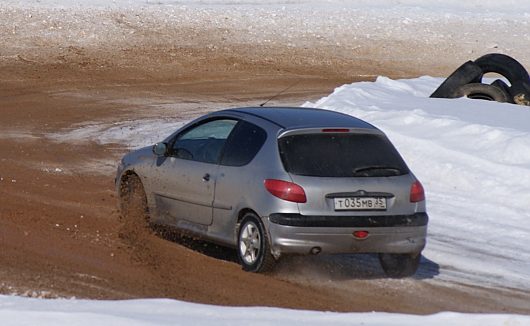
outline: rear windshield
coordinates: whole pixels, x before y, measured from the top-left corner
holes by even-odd
[[[323,133],[321,134],[302,134],[283,137],[279,139],[279,146],[282,162],[287,172],[298,175],[325,177],[379,177],[403,175],[410,171],[397,151],[387,138],[381,135],[366,134],[334,133]]]

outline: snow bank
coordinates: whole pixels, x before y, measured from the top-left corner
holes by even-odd
[[[418,316],[383,313],[338,313],[306,311],[274,308],[256,307],[251,308],[225,307],[188,303],[179,301],[154,299],[147,300],[111,301],[70,300],[47,300],[5,296],[0,296],[0,323],[5,326],[14,325],[68,325],[72,326],[113,325],[139,326],[156,325],[225,325],[229,326],[242,324],[261,325],[287,325],[291,326],[334,325],[373,325],[384,326],[399,325],[420,326],[429,325],[433,326],[458,325],[477,326],[500,325],[529,325],[530,316],[443,313],[427,316]]]
[[[515,105],[466,99],[432,99],[427,97],[441,83],[442,79],[429,77],[406,80],[393,80],[380,76],[376,82],[355,83],[337,88],[330,96],[306,105],[342,112],[367,120],[387,133],[414,172],[422,181],[426,189],[430,219],[428,241],[424,256],[440,265],[439,279],[485,286],[530,289],[530,249],[528,245],[530,234],[530,108]]]

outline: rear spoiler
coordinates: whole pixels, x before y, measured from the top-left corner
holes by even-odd
[[[381,130],[375,129],[348,127],[325,127],[317,128],[311,127],[313,128],[307,128],[285,129],[279,132],[278,138],[295,135],[312,134],[329,133],[344,134],[342,133],[359,134],[366,134],[385,135]]]

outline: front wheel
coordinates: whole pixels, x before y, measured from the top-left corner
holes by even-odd
[[[145,191],[139,176],[133,174],[126,177],[121,184],[120,195],[120,204],[121,216],[127,226],[132,226],[144,228],[148,227],[148,214],[147,201]]]
[[[402,278],[411,276],[415,274],[419,266],[421,255],[420,253],[414,254],[400,254],[380,253],[379,256],[379,260],[382,267],[386,275],[393,278]]]
[[[237,247],[239,260],[242,266],[243,270],[251,272],[266,272],[272,270],[275,264],[275,260],[270,251],[270,245],[264,228],[262,223],[257,216],[251,213],[247,213],[244,217],[241,222],[239,230]]]

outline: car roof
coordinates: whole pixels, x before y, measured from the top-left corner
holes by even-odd
[[[288,129],[304,128],[337,127],[376,129],[373,125],[352,116],[338,112],[321,109],[298,107],[245,107],[225,110],[223,112],[236,112],[242,114],[246,114],[261,118],[274,123],[283,128]]]

